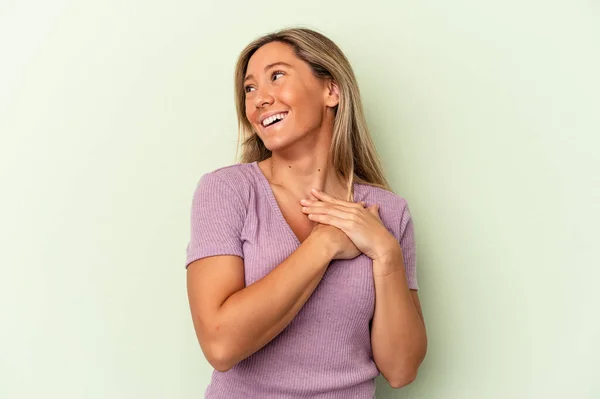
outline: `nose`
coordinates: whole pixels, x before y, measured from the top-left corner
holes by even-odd
[[[271,105],[273,102],[273,97],[268,90],[269,89],[262,89],[258,88],[256,91],[255,101],[254,104],[256,108],[261,108],[265,106]]]

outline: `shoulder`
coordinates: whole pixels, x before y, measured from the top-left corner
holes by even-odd
[[[223,181],[228,183],[237,184],[242,184],[246,181],[249,181],[252,173],[252,164],[246,163],[236,163],[238,164],[229,165],[217,168],[202,175],[202,178],[208,177],[209,178]]]
[[[254,185],[256,180],[254,174],[253,165],[246,163],[239,163],[231,165],[223,166],[203,174],[198,182],[198,186],[218,194],[234,193],[243,200],[248,196]]]

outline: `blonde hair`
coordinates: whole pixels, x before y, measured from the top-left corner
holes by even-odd
[[[357,82],[349,61],[339,47],[331,40],[319,32],[306,28],[288,28],[259,37],[246,46],[240,54],[235,67],[235,97],[238,122],[238,147],[242,141],[242,151],[239,161],[245,163],[265,160],[271,156],[271,151],[267,149],[258,135],[254,133],[252,127],[245,114],[245,92],[243,83],[249,59],[260,47],[271,42],[279,42],[290,45],[298,58],[306,62],[316,77],[322,79],[331,79],[338,85],[340,97],[335,115],[330,155],[332,164],[346,181],[349,194],[348,201],[353,201],[353,182],[375,186],[392,191],[383,173],[381,164],[369,132],[365,118]],[[239,154],[236,150],[236,161]]]

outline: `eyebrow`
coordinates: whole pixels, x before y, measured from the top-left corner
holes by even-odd
[[[264,69],[265,72],[269,69],[279,65],[284,66],[291,68],[293,68],[292,66],[284,62],[276,62],[266,66]],[[244,82],[245,82],[250,79],[253,79],[253,75],[249,74],[251,75],[246,76],[244,80]]]

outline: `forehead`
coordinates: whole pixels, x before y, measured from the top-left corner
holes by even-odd
[[[249,60],[246,73],[251,74],[260,72],[267,65],[277,62],[284,62],[289,64],[295,66],[298,60],[292,47],[287,44],[279,42],[271,42],[261,47],[253,54]]]

